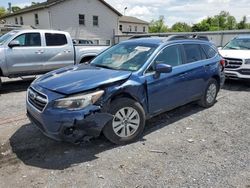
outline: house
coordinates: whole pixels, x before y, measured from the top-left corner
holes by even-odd
[[[72,38],[79,39],[83,39],[92,40],[96,44],[112,44],[114,37],[114,35],[118,33],[118,29],[119,17],[122,16],[119,12],[110,5],[103,0],[47,0],[46,2],[40,3],[20,10],[16,12],[7,14],[0,19],[4,19],[6,24],[12,24],[29,25],[36,28],[41,29],[51,29],[67,31],[71,34]]]
[[[135,17],[129,16],[121,16],[119,20],[119,30],[120,34],[137,34],[148,33],[149,23],[145,21],[139,19]]]

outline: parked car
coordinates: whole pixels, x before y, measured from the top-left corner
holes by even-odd
[[[78,44],[83,45],[93,45],[94,44],[92,40],[78,39],[73,39],[73,43],[77,45],[80,45]]]
[[[211,107],[215,103],[217,94],[224,81],[224,60],[219,54],[215,46],[206,41],[194,40],[167,40],[170,38],[144,38],[125,41],[112,47],[98,55],[89,65],[81,65],[64,68],[48,73],[34,81],[29,88],[27,92],[27,114],[31,121],[46,135],[57,140],[64,140],[72,142],[76,142],[80,140],[85,136],[91,136],[98,137],[101,132],[112,142],[118,144],[126,144],[134,141],[139,138],[143,131],[146,120],[164,112],[193,101],[198,101],[201,106],[206,107]]]
[[[241,35],[234,38],[221,49],[219,51],[226,61],[225,73],[226,77],[226,78],[233,79],[250,79],[250,35]]]
[[[65,32],[49,30],[14,30],[4,35],[0,38],[0,88],[1,86],[1,77],[16,77],[28,75],[32,75],[41,74],[63,67],[70,65],[77,64],[87,61],[89,61],[93,58],[99,53],[109,47],[107,46],[79,46],[81,45],[74,46],[71,38],[69,33]]]

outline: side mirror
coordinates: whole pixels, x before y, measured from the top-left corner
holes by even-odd
[[[156,73],[160,74],[161,73],[168,73],[172,72],[172,66],[171,65],[163,64],[157,64],[155,69]]]
[[[15,40],[14,40],[12,41],[7,45],[11,48],[21,46],[19,41]]]

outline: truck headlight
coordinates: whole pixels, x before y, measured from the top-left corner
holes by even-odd
[[[250,64],[250,59],[245,59],[245,64]]]
[[[56,100],[54,104],[54,107],[57,108],[71,110],[79,110],[84,108],[89,105],[93,104],[102,96],[104,92],[103,90],[100,90],[92,93],[82,94],[75,95],[65,98]]]

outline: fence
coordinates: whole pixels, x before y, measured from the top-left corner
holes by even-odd
[[[206,36],[218,46],[223,46],[227,43],[233,38],[238,35],[250,35],[250,30],[232,30],[228,31],[222,31],[204,32],[178,32],[160,33],[148,34],[128,35],[115,35],[114,39],[115,43],[118,43],[122,41],[127,40],[133,36],[144,36],[146,37],[151,36],[166,37],[170,35],[201,35]]]

